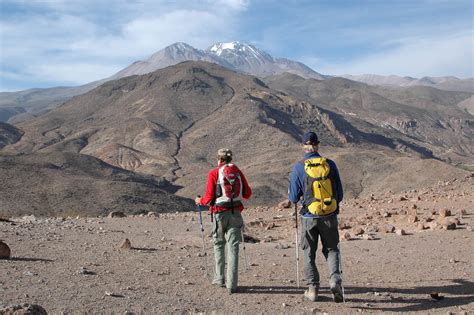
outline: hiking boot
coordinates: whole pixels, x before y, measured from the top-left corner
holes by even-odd
[[[225,287],[225,283],[223,279],[214,279],[212,282],[213,285],[216,285],[220,287]]]
[[[341,284],[334,284],[336,285],[332,285],[330,289],[333,295],[333,299],[335,303],[339,303],[344,302],[344,298],[342,289]]]
[[[309,286],[307,290],[304,293],[305,298],[306,298],[311,301],[314,302],[317,300],[318,296],[318,288],[311,286]]]

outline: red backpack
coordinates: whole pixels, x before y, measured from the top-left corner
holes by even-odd
[[[216,196],[215,205],[218,206],[228,208],[232,208],[240,206],[242,203],[242,190],[243,188],[239,168],[234,164],[229,163],[221,166],[218,171],[218,179],[216,185]]]

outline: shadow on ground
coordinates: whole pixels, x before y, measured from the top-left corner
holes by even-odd
[[[353,308],[371,310],[377,310],[385,312],[410,312],[431,310],[435,308],[441,308],[466,305],[474,301],[474,282],[462,279],[450,279],[451,284],[447,285],[431,286],[416,286],[409,288],[377,287],[371,287],[370,289],[363,287],[345,287],[346,301],[363,304],[359,306],[353,306]],[[369,292],[389,292],[393,297],[378,298],[374,294],[367,298],[352,298],[351,294],[366,294]],[[435,292],[444,297],[441,301],[433,299],[430,294]],[[406,297],[397,295],[410,295],[416,297]],[[384,306],[379,306],[376,304],[384,304]],[[371,306],[363,305],[367,303]],[[393,308],[389,304],[394,304]]]

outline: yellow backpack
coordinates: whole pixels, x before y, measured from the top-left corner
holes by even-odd
[[[326,159],[326,158],[321,157],[319,158],[312,158],[304,161],[304,169],[306,174],[304,184],[305,182],[304,195],[304,204],[312,214],[323,216],[333,213],[337,208],[337,202],[334,195],[333,184],[329,177],[330,167]]]

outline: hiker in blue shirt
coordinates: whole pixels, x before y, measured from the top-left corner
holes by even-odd
[[[280,206],[289,207],[302,199],[302,207],[300,212],[302,229],[301,234],[301,247],[304,253],[304,272],[308,287],[303,296],[312,301],[317,300],[320,283],[319,273],[315,264],[318,241],[321,237],[322,251],[327,261],[330,274],[330,287],[335,303],[344,301],[340,266],[339,239],[337,215],[339,211],[339,205],[343,197],[343,191],[339,174],[336,164],[331,160],[323,158],[318,154],[319,142],[317,135],[313,132],[306,132],[303,136],[304,159],[294,166],[291,174],[287,200],[281,203]]]

